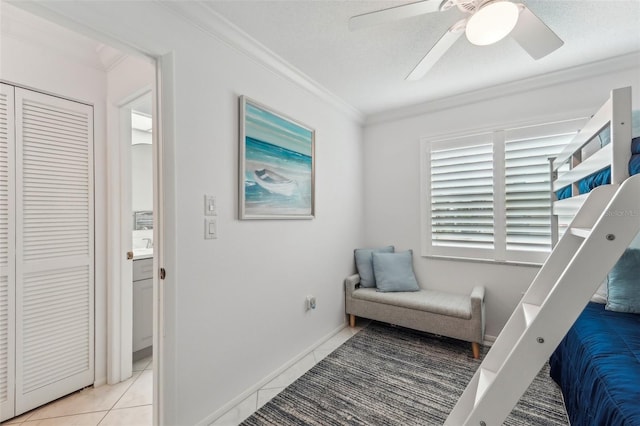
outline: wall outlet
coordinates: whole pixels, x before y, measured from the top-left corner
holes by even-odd
[[[306,308],[307,310],[316,309],[316,297],[314,296],[307,296],[306,301]]]

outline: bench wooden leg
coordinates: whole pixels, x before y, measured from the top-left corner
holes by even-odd
[[[356,321],[356,316],[352,314],[349,314],[349,319],[350,327],[355,327]]]
[[[472,347],[473,355],[474,359],[478,359],[480,356],[480,344],[476,342],[472,342]]]

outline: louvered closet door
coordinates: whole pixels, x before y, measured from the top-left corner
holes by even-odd
[[[93,109],[89,106],[21,89],[16,88],[16,223],[16,415],[94,383],[94,260],[93,166]]]
[[[15,144],[14,87],[0,83],[0,422],[14,416],[15,360],[15,208],[15,151]]]

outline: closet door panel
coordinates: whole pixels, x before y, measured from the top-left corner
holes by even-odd
[[[15,211],[15,136],[14,87],[0,83],[0,422],[14,416],[15,360]]]
[[[94,379],[94,287],[93,112],[90,106],[22,89],[16,87],[16,177],[17,181],[16,202],[16,415],[93,383]]]

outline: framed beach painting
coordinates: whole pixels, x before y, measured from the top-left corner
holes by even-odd
[[[277,112],[245,96],[240,96],[239,182],[239,219],[313,219],[315,212],[315,154],[315,131],[307,126],[283,114]]]

